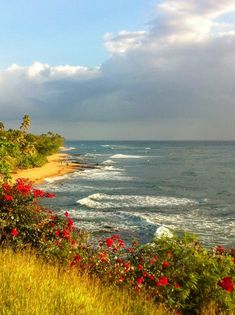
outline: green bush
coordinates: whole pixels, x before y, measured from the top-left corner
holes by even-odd
[[[210,250],[205,249],[194,236],[186,234],[180,237],[155,239],[151,244],[140,245],[133,241],[132,246],[127,246],[119,235],[114,235],[98,242],[93,241],[88,243],[87,234],[74,228],[74,224],[66,211],[63,218],[39,205],[38,200],[42,198],[50,198],[55,196],[33,188],[30,182],[19,178],[13,185],[5,181],[0,187],[0,247],[12,247],[15,250],[27,248],[31,248],[39,255],[48,261],[59,264],[67,270],[73,268],[77,272],[88,273],[100,278],[105,284],[130,290],[134,294],[143,293],[150,299],[166,305],[170,308],[188,314],[199,314],[206,305],[216,305],[217,314],[232,314],[235,310],[235,260],[233,251],[226,251],[220,246]]]

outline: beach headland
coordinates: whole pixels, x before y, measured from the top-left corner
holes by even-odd
[[[25,169],[16,171],[16,172],[11,174],[12,178],[13,182],[14,181],[18,178],[26,178],[36,184],[43,182],[45,178],[49,178],[57,176],[61,176],[75,171],[75,170],[80,168],[80,165],[77,163],[73,163],[69,161],[68,156],[67,154],[62,153],[58,153],[52,155],[47,158],[48,162],[44,165],[40,167]]]

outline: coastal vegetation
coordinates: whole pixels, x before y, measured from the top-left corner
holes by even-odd
[[[37,135],[27,132],[30,126],[31,122],[29,115],[24,115],[19,129],[11,129],[5,130],[3,122],[0,122],[0,175],[5,178],[10,178],[10,173],[18,169],[22,169],[42,166],[47,160],[47,156],[56,153],[63,144],[63,138],[59,135],[55,133],[49,132],[45,134]]]
[[[233,250],[227,250],[220,246],[210,249],[205,249],[195,237],[187,234],[179,237],[154,239],[152,243],[142,245],[134,241],[130,244],[126,244],[119,235],[112,235],[100,240],[89,239],[89,234],[74,227],[74,223],[67,211],[62,217],[40,205],[40,200],[44,198],[54,198],[54,195],[35,188],[27,180],[19,179],[14,183],[3,182],[0,187],[0,241],[2,266],[0,270],[1,283],[0,288],[2,314],[12,314],[18,313],[22,306],[25,314],[39,314],[41,309],[45,304],[45,314],[60,314],[59,308],[63,314],[105,314],[113,311],[118,314],[233,314],[235,310],[235,254]],[[12,303],[17,298],[18,303]]]

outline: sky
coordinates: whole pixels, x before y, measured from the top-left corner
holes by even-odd
[[[4,122],[6,128],[18,128],[24,114],[29,114],[32,121],[31,132],[42,133],[51,130],[64,135],[67,139],[98,140],[235,140],[235,0],[121,0],[117,1],[63,0],[9,0],[0,2],[0,121]]]

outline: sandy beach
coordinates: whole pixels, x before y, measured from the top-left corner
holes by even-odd
[[[11,174],[12,178],[13,181],[17,179],[18,178],[27,178],[33,182],[34,183],[42,183],[45,178],[59,176],[72,172],[79,168],[79,164],[71,163],[72,162],[67,162],[67,159],[68,155],[63,153],[57,153],[59,154],[55,154],[48,157],[48,162],[44,165],[41,167],[27,169],[23,170],[19,170],[15,173]]]

